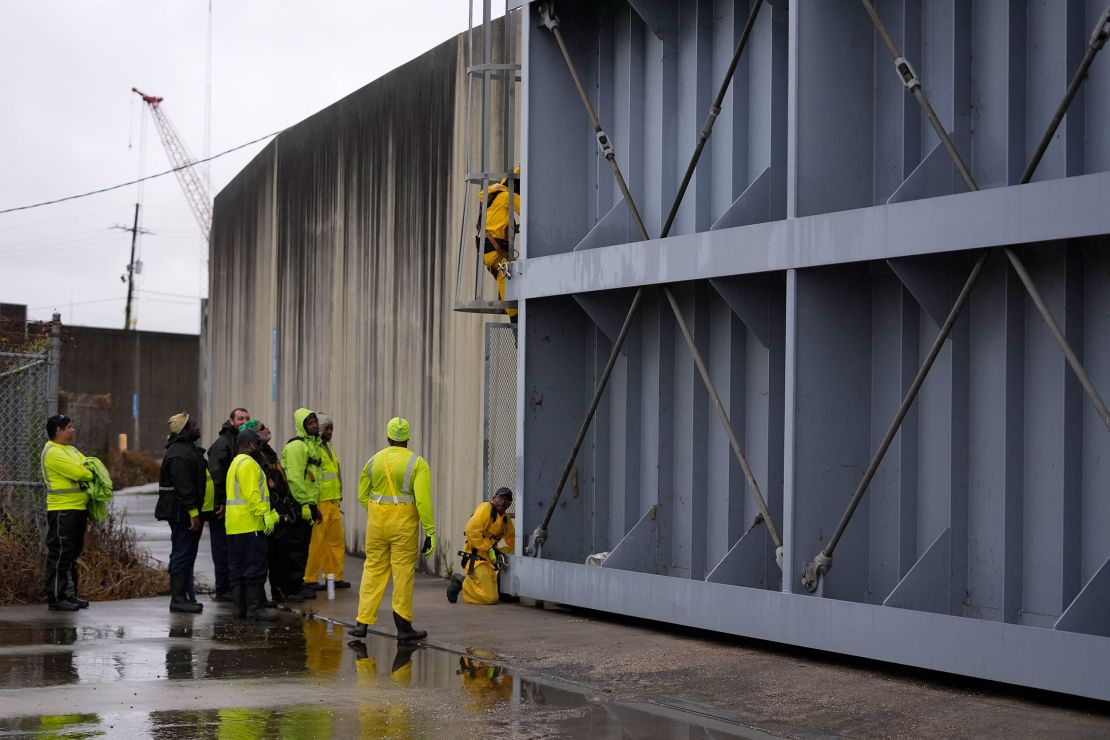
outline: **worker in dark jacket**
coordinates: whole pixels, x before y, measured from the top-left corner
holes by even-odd
[[[156,519],[168,522],[171,530],[171,551],[168,569],[171,589],[170,612],[200,613],[203,608],[189,592],[202,529],[200,514],[206,483],[206,463],[204,450],[196,444],[200,437],[199,425],[188,413],[179,413],[169,418],[169,434],[166,445],[167,450],[161,465],[159,483],[159,496],[155,510]]]
[[[215,574],[215,594],[212,601],[223,602],[231,601],[227,553],[227,543],[225,526],[226,486],[226,477],[232,460],[238,453],[237,435],[239,427],[252,419],[245,408],[235,408],[224,423],[218,434],[218,438],[208,450],[208,464],[214,487],[214,510],[205,516],[204,521],[208,522],[211,541],[211,548]]]

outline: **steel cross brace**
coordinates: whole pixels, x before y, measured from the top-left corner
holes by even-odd
[[[886,454],[981,274],[984,265],[993,249],[980,254],[904,398],[829,541],[807,566],[803,575],[803,585],[809,593],[817,591],[822,578],[832,568],[834,551]],[[861,0],[878,33],[894,59],[896,69],[906,88],[915,96],[969,190],[976,191],[980,189],[930,104],[915,70],[901,53],[870,0]],[[1020,257],[1011,247],[1001,247],[1004,253],[1064,354],[1069,365],[1106,426],[1110,430],[1110,414],[1078,356],[1068,341]],[[1093,61],[1110,36],[1110,6],[1108,6],[1094,27],[1086,52],[1077,69],[1057,110],[1019,182],[1024,185],[1031,180],[1070,104],[1086,76]]]
[[[746,456],[738,441],[730,420],[675,296],[668,285],[661,288],[671,309],[728,438],[733,453],[741,465],[745,478],[776,548],[780,567],[783,543]],[[525,553],[539,558],[548,535],[547,528],[593,418],[633,319],[642,301],[645,288],[641,286],[637,290],[612,349],[598,385],[543,519],[532,535]],[[559,29],[559,21],[550,3],[544,3],[539,7],[545,26],[551,31],[559,47],[596,135],[600,150],[609,163],[642,240],[649,241],[650,237],[618,164],[611,143],[600,122],[585,90]],[[750,13],[723,82],[713,103],[660,238],[667,236],[715,121],[755,22],[762,0],[757,0]]]

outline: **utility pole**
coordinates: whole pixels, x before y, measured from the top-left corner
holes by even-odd
[[[133,226],[129,228],[118,224],[112,227],[125,231],[129,231],[132,235],[129,262],[127,266],[127,272],[125,276],[121,276],[121,280],[126,280],[128,287],[125,311],[125,321],[124,330],[132,330],[132,305],[134,289],[134,280],[136,272],[136,256],[137,238],[139,234],[152,234],[153,232],[139,227],[140,204],[136,202],[135,206]]]

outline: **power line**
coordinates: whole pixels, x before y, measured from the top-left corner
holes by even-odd
[[[130,181],[84,193],[42,202],[0,210],[0,215],[8,213],[27,210],[91,196],[123,188],[156,178],[175,173],[179,170],[185,169],[208,162],[278,135],[282,131],[278,131],[260,137],[206,158],[193,161],[181,166]]]

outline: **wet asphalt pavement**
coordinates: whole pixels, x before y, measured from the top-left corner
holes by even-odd
[[[78,613],[49,612],[44,605],[0,608],[0,737],[316,738],[323,737],[535,738],[918,737],[1110,737],[1108,706],[865,662],[559,608],[520,604],[489,607],[446,603],[443,579],[418,575],[415,592],[416,627],[430,631],[427,642],[407,647],[394,640],[388,591],[369,637],[355,642],[344,633],[356,613],[361,559],[348,558],[346,576],[355,586],[283,611],[277,624],[253,624],[234,619],[229,605],[207,602],[201,615],[170,614],[167,597],[98,603]],[[116,501],[154,557],[164,562],[169,551],[168,527],[152,520],[154,497],[124,493]],[[212,582],[206,534],[198,561],[198,580]]]

